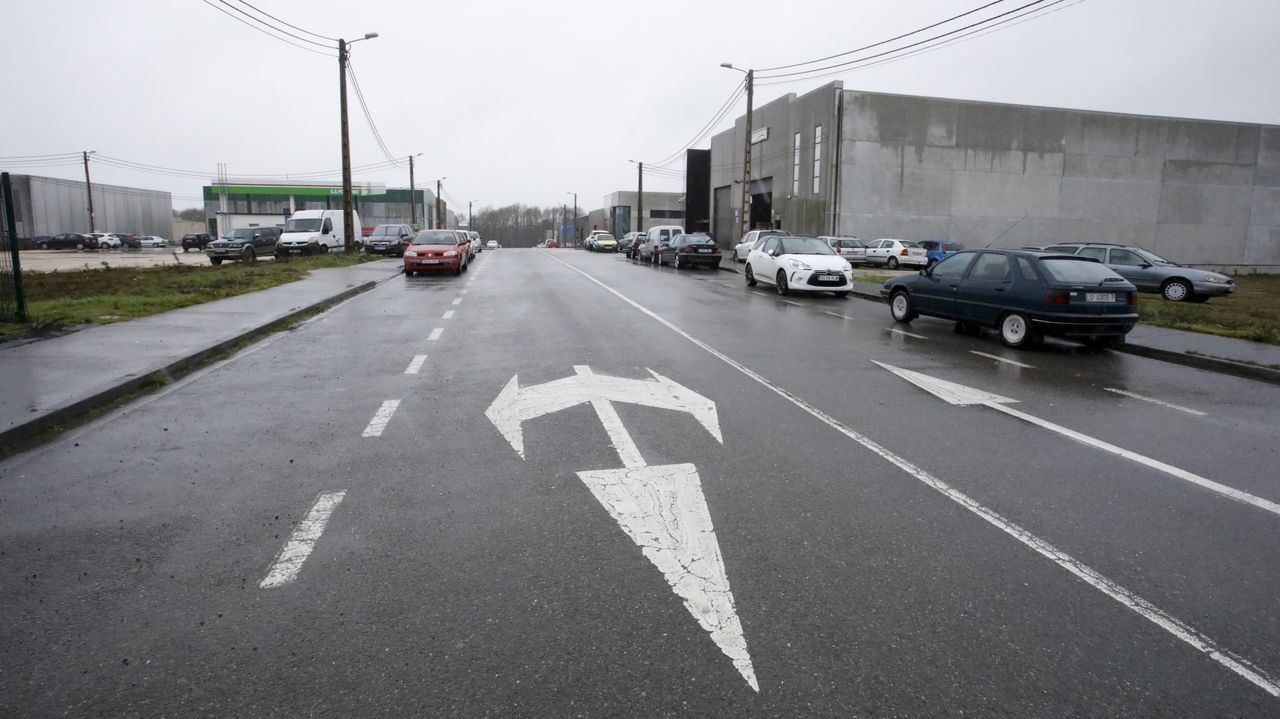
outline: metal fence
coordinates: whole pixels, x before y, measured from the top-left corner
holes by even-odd
[[[14,202],[10,173],[1,173],[0,178],[0,321],[11,322],[27,322],[26,302],[23,291],[18,241],[16,230]]]

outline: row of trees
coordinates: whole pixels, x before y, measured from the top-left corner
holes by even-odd
[[[572,218],[565,214],[562,206],[542,207],[542,208],[517,204],[497,208],[485,207],[474,213],[474,230],[478,231],[485,240],[497,240],[504,247],[532,247],[546,239],[548,232],[556,229],[563,222],[572,222]]]

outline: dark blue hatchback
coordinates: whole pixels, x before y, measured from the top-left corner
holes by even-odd
[[[1089,346],[1107,346],[1121,342],[1138,321],[1136,287],[1103,264],[1077,256],[1028,251],[1027,250],[962,250],[914,276],[896,277],[885,282],[880,294],[890,302],[891,314],[897,322],[910,322],[920,314],[958,321],[962,329],[997,328],[1004,343],[1012,348],[1032,345],[1045,335],[1082,341]]]

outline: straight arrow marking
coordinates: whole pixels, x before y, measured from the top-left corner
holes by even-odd
[[[610,401],[602,399],[592,399],[591,403],[625,467],[629,469],[636,469],[644,466],[644,461],[634,441],[630,436],[616,410]],[[574,367],[578,376],[588,377],[594,375],[587,365],[579,365]]]

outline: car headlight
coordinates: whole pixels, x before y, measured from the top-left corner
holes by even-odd
[[[313,236],[307,240],[307,243],[311,245],[318,244],[318,238]]]
[[[1227,276],[1216,274],[1206,274],[1204,277],[1204,281],[1212,283],[1228,283],[1232,280]]]
[[[416,252],[407,250],[403,253],[405,257],[416,257],[418,256]]]
[[[450,250],[443,253],[443,257],[456,257],[459,253],[455,250]]]
[[[847,262],[845,262],[842,268],[843,273],[844,272],[851,272],[852,270],[852,265]]]
[[[813,268],[805,262],[793,259],[788,260],[788,261],[792,268],[798,270],[810,270]]]

